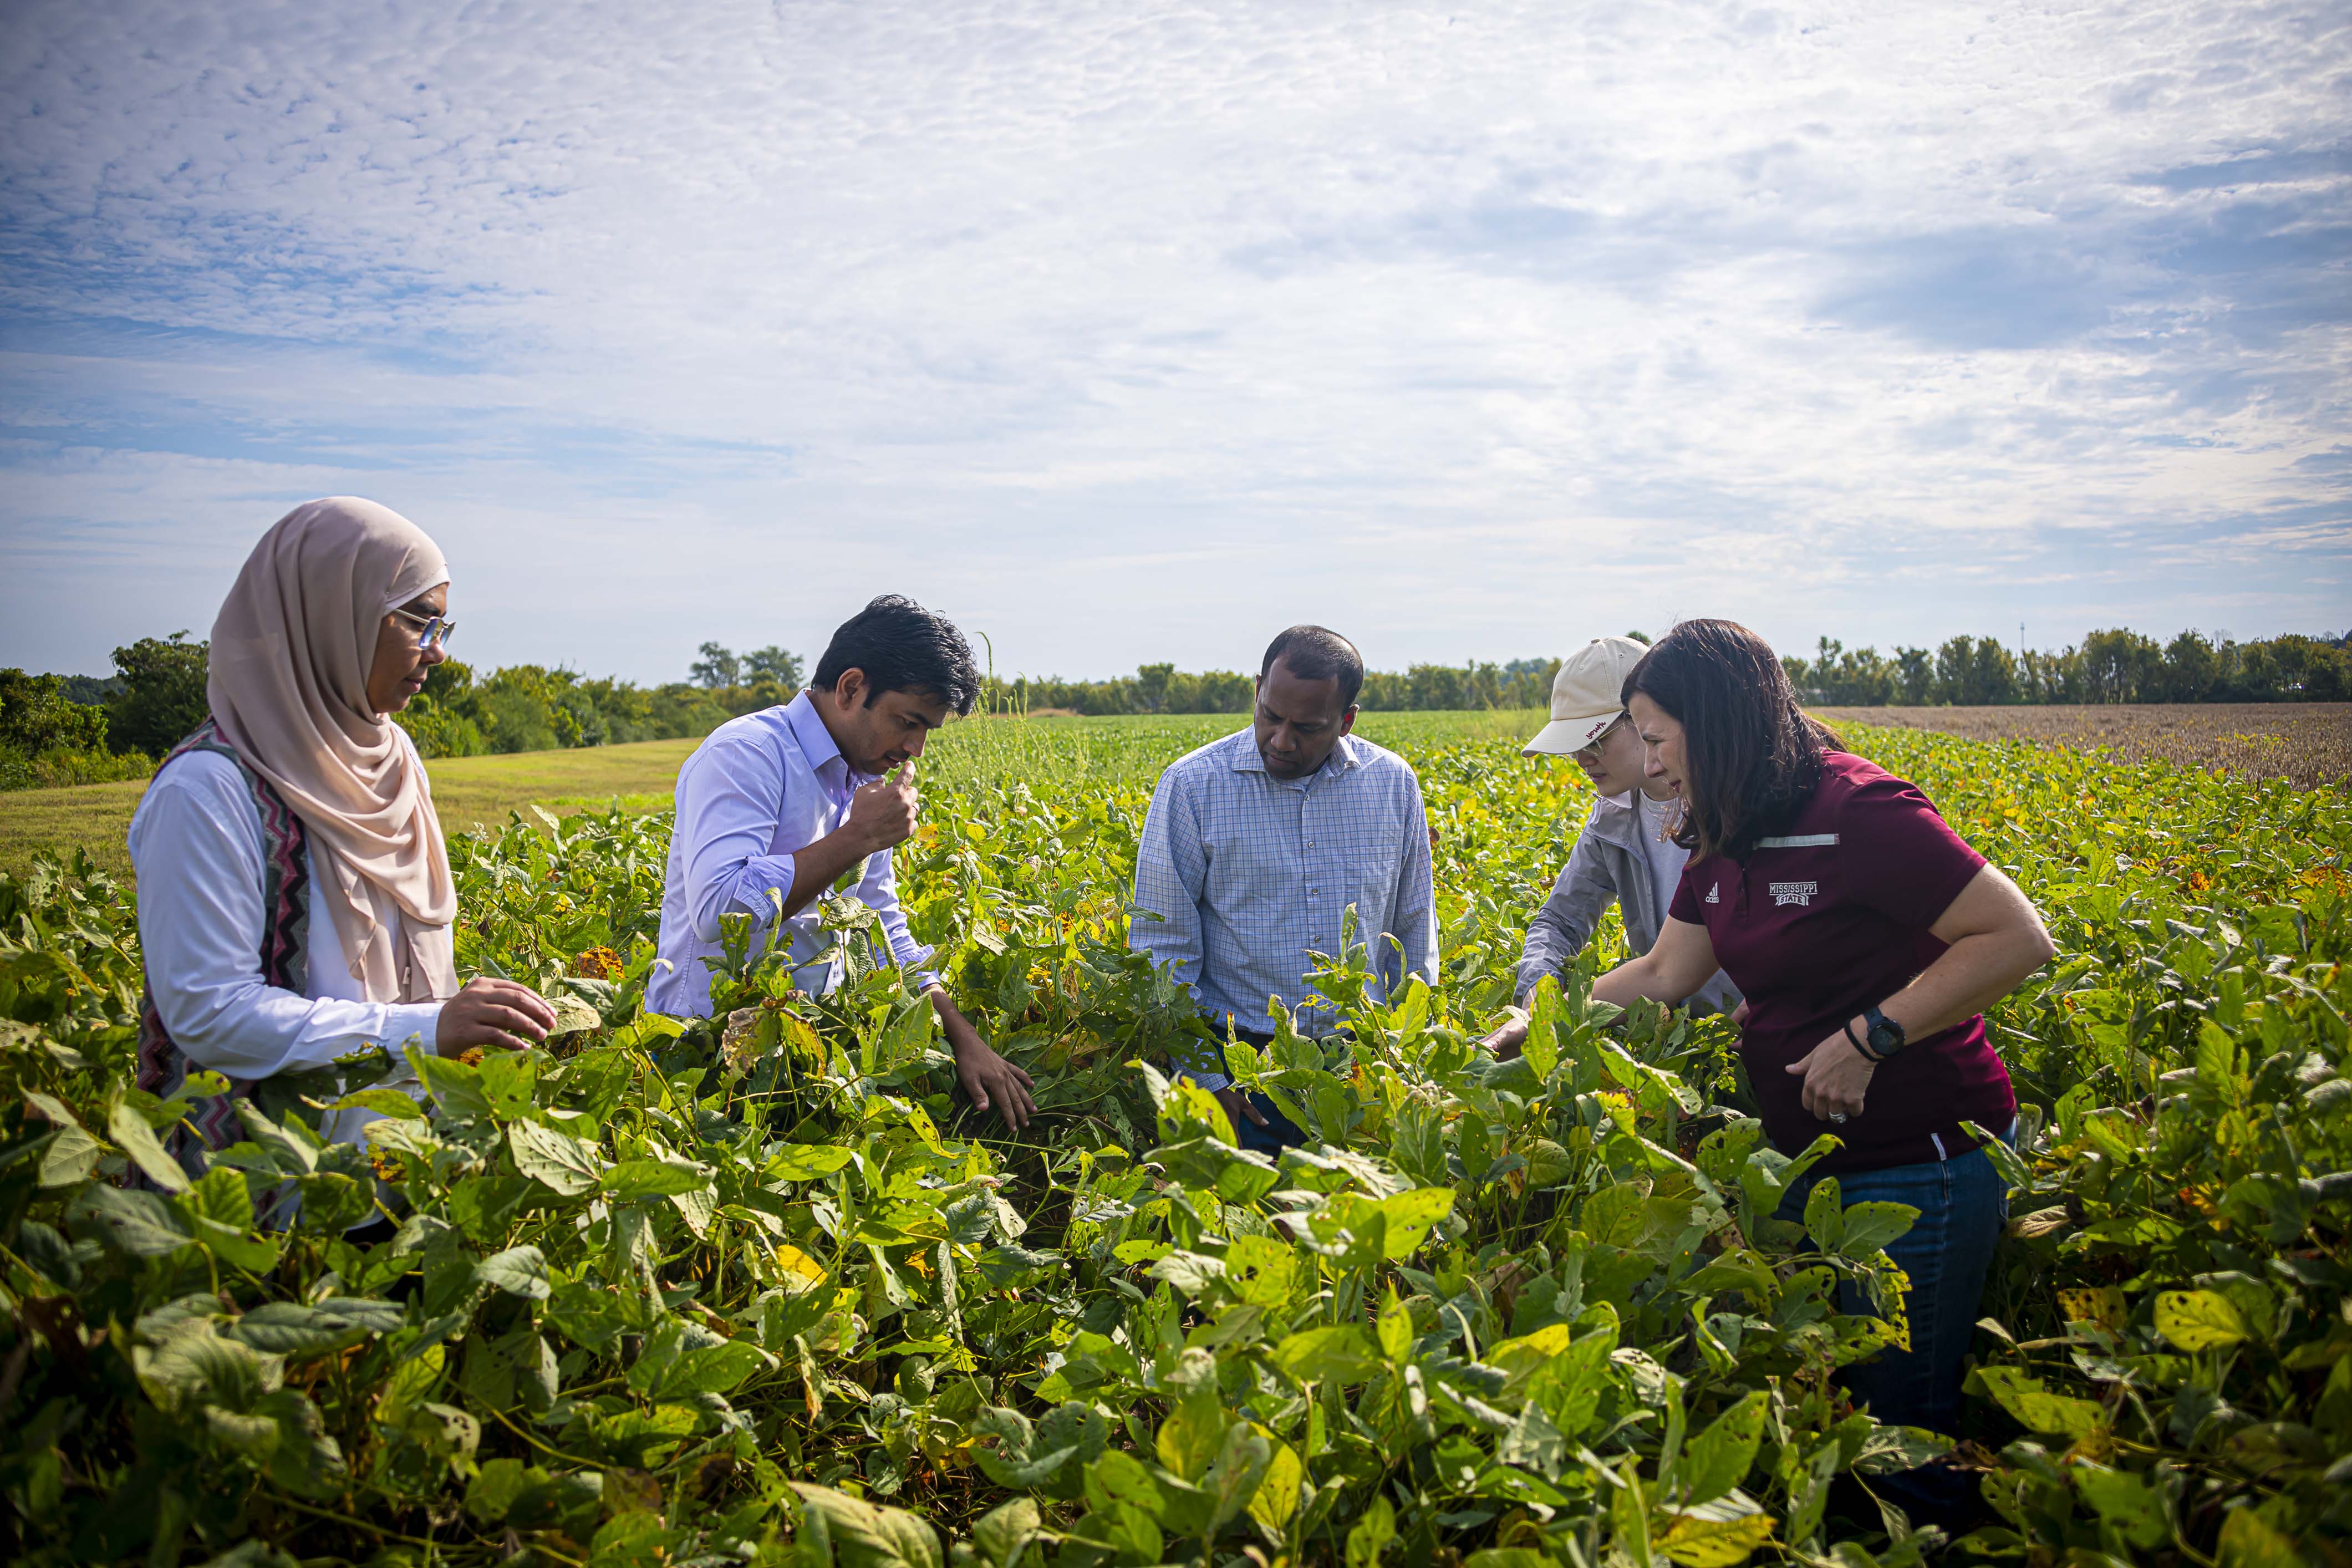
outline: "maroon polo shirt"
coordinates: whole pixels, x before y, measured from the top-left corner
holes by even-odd
[[[1817,1169],[1822,1172],[1870,1170],[1950,1158],[1977,1146],[1958,1124],[1967,1120],[1998,1131],[2016,1114],[2011,1081],[1979,1016],[1908,1045],[1876,1070],[1865,1093],[1865,1110],[1840,1125],[1814,1117],[1801,1105],[1802,1077],[1783,1071],[1871,1005],[1892,998],[1947,949],[1928,931],[1986,861],[1949,827],[1918,788],[1855,755],[1832,752],[1811,799],[1786,824],[1759,841],[1742,862],[1719,855],[1688,861],[1669,910],[1673,918],[1706,928],[1717,963],[1749,1004],[1740,1048],[1769,1137],[1781,1152],[1794,1155],[1825,1131],[1844,1141]]]

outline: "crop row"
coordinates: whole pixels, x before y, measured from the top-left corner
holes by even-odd
[[[1150,1065],[1197,1026],[1182,998],[1125,947],[1123,903],[1151,772],[1183,739],[1172,725],[1037,739],[1002,723],[950,738],[900,872],[918,937],[939,944],[964,1009],[1037,1079],[1044,1117],[1013,1140],[959,1107],[929,1009],[870,968],[828,999],[800,995],[738,943],[707,1023],[643,1012],[667,822],[612,813],[459,840],[461,970],[501,970],[564,997],[563,1036],[541,1053],[419,1064],[429,1105],[367,1082],[389,1059],[279,1090],[244,1110],[247,1138],[191,1184],[156,1147],[184,1109],[131,1087],[138,948],[121,890],[85,866],[0,879],[0,1237],[10,1338],[0,1348],[0,1483],[18,1560],[941,1563],[1402,1563],[1916,1562],[1938,1542],[1872,1502],[1871,1479],[1949,1447],[1852,1409],[1833,1374],[1901,1329],[1836,1310],[1840,1279],[1895,1299],[1882,1247],[1908,1215],[1814,1204],[1809,1230],[1769,1217],[1803,1166],[1759,1140],[1727,1025],[1590,1004],[1583,972],[1544,995],[1525,1058],[1498,1065],[1472,1048],[1586,802],[1580,779],[1433,728],[1396,742],[1421,770],[1437,834],[1444,982],[1368,1005],[1361,947],[1333,955],[1320,983],[1350,1022],[1347,1037],[1229,1053],[1311,1136],[1277,1162],[1238,1151],[1214,1101]],[[2352,1537],[2352,1317],[2347,1317],[2347,811],[2339,795],[1883,731],[1856,742],[1922,786],[2045,910],[2061,956],[1997,1013],[1994,1032],[2028,1106],[1963,1448],[1997,1513],[1972,1548],[2104,1561],[2332,1562]],[[320,1144],[307,1122],[345,1098],[389,1113],[368,1151]],[[342,1233],[381,1205],[402,1223],[368,1247]],[[833,913],[856,951],[857,907]]]

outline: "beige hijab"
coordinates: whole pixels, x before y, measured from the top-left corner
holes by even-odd
[[[403,516],[369,500],[340,496],[307,502],[280,520],[254,548],[214,624],[210,651],[209,703],[221,731],[244,760],[276,788],[307,829],[317,871],[311,910],[331,919],[354,976],[373,1002],[419,1002],[451,996],[458,989],[447,944],[421,942],[425,931],[449,926],[457,911],[453,878],[424,769],[390,717],[373,711],[365,689],[385,613],[449,580],[443,553],[433,541]]]

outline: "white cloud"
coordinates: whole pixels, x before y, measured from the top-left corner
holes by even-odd
[[[1289,619],[1329,618],[1381,663],[1525,654],[1685,613],[1738,614],[1778,640],[1916,641],[2029,621],[2038,640],[2072,639],[2102,616],[2164,633],[2192,621],[2225,572],[2243,633],[2347,621],[2344,468],[2321,463],[2346,428],[2345,198],[2352,167],[2335,93],[2352,33],[2319,7],[1563,6],[931,5],[853,5],[421,8],[14,7],[0,29],[0,547],[43,581],[42,605],[0,627],[0,662],[96,669],[115,641],[208,617],[245,541],[305,494],[355,489],[402,506],[452,545],[472,656],[672,676],[704,637],[808,648],[871,591],[900,587],[992,634],[1001,668],[1102,675],[1150,658],[1235,665]]]

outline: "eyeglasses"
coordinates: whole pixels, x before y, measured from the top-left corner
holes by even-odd
[[[1570,753],[1571,759],[1591,759],[1597,762],[1601,746],[1617,728],[1627,721],[1629,715],[1622,712],[1584,746]]]
[[[403,608],[395,608],[390,612],[420,626],[417,644],[418,651],[439,651],[445,648],[454,631],[454,621],[443,616],[423,616]]]

